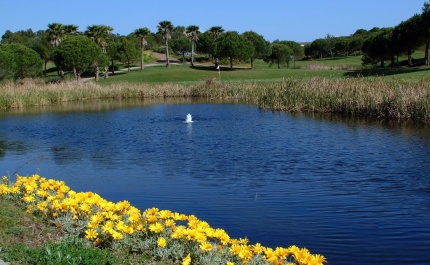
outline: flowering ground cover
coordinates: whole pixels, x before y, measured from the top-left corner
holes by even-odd
[[[173,264],[253,264],[257,265],[282,264],[300,264],[319,265],[326,262],[325,256],[317,254],[311,254],[308,249],[295,246],[271,248],[265,247],[258,243],[250,245],[246,238],[232,239],[223,229],[213,228],[206,222],[193,215],[186,215],[168,210],[160,210],[156,208],[149,208],[142,212],[127,201],[122,201],[115,203],[106,200],[94,192],[76,192],[72,190],[62,181],[44,178],[36,175],[26,177],[18,176],[14,184],[8,177],[3,177],[0,182],[0,199],[19,203],[25,206],[28,213],[43,216],[64,233],[64,237],[77,236],[89,242],[97,249],[126,252],[132,255],[144,255],[150,260],[156,262],[168,261]]]

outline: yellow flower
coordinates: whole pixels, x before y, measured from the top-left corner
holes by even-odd
[[[92,229],[89,229],[85,231],[86,235],[85,238],[89,239],[92,240],[90,239],[94,239],[96,238],[98,234],[96,230]]]
[[[234,265],[234,263],[232,262],[227,262],[226,265]]]
[[[173,227],[175,223],[175,221],[171,219],[169,219],[165,221],[165,225],[168,227]]]
[[[202,242],[199,247],[200,247],[201,250],[206,251],[211,251],[212,249],[212,244],[208,242]]]
[[[146,215],[146,218],[148,222],[153,223],[157,222],[158,219],[156,215]]]
[[[238,255],[240,252],[241,251],[241,247],[237,244],[233,244],[230,248],[230,252],[232,252],[234,254]]]
[[[207,238],[205,234],[200,232],[196,232],[198,233],[195,235],[195,240],[201,243],[202,242],[206,241]]]
[[[123,235],[120,233],[114,230],[113,231],[112,229],[111,234],[114,240],[119,240],[123,238]]]
[[[293,254],[295,258],[296,263],[300,263],[307,264],[311,259],[312,258],[310,253],[308,249],[304,248],[298,249],[298,247],[294,253],[293,251]]]
[[[46,210],[47,206],[47,204],[44,200],[43,202],[39,202],[37,205],[38,210],[44,212],[42,211]]]
[[[259,243],[257,243],[253,246],[253,250],[254,254],[259,254],[263,252],[264,251],[264,247],[260,245],[262,244]]]
[[[35,201],[35,199],[33,195],[28,195],[24,197],[23,196],[23,201],[28,202],[26,203],[30,203],[34,201]]]
[[[250,241],[246,238],[242,239],[241,237],[239,240],[239,244],[245,245]]]
[[[98,227],[98,223],[95,223],[91,221],[89,223],[88,221],[87,227],[93,229],[97,228]]]
[[[171,211],[169,210],[163,210],[158,213],[160,219],[167,219],[171,217],[172,215]]]
[[[151,224],[149,227],[149,230],[155,233],[160,233],[164,231],[164,226],[160,223],[153,223],[155,224]]]
[[[166,247],[166,239],[164,237],[160,237],[157,242],[157,245],[163,248]]]
[[[130,214],[128,217],[129,222],[134,223],[138,222],[140,219],[140,214],[136,214],[132,213],[134,214]]]
[[[152,208],[146,209],[144,213],[146,215],[157,215],[159,210],[159,209],[154,207]]]
[[[191,258],[189,253],[183,260],[182,265],[189,265],[191,262]]]
[[[317,254],[313,255],[312,254],[311,263],[311,264],[320,265],[321,265],[326,262],[326,258],[324,256]]]
[[[183,214],[178,214],[180,213],[175,212],[172,216],[175,221],[183,221],[187,220],[187,216]]]
[[[91,222],[95,223],[96,224],[101,223],[104,219],[101,213],[97,213],[92,216],[91,217]]]
[[[185,227],[183,226],[176,226],[178,227],[174,227],[173,232],[170,237],[176,239],[182,238],[182,237],[186,236],[187,231]]]

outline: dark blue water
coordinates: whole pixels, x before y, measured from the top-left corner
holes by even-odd
[[[253,243],[259,242],[269,247],[297,245],[326,256],[330,264],[430,264],[430,129],[425,125],[366,121],[332,116],[321,117],[262,111],[254,106],[238,104],[157,104],[135,103],[113,108],[108,104],[100,107],[95,103],[48,109],[34,109],[17,113],[3,112],[0,118],[0,172],[5,175],[38,173],[45,177],[64,180],[75,191],[94,191],[110,201],[128,200],[142,210],[153,207],[191,214],[209,222],[211,226],[224,228],[233,238],[246,237]],[[194,123],[184,123],[187,113],[192,113]],[[88,112],[85,106],[93,106]]]

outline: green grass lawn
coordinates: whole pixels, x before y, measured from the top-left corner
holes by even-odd
[[[352,70],[337,70],[297,69],[258,67],[257,64],[255,69],[238,69],[230,70],[227,68],[222,68],[220,72],[209,66],[197,66],[192,68],[188,65],[173,65],[167,69],[163,64],[159,66],[154,66],[146,67],[144,71],[138,70],[133,70],[129,73],[117,73],[114,75],[110,75],[108,79],[100,79],[99,84],[109,84],[118,82],[145,83],[171,83],[173,82],[186,83],[198,82],[210,79],[220,80],[224,82],[241,81],[239,82],[254,81],[277,81],[289,78],[305,79],[314,77],[333,78],[341,78],[362,76],[366,77],[371,76],[387,76],[399,78],[418,79],[430,76],[430,67],[425,66],[376,69]]]
[[[124,81],[136,83],[145,82],[153,82],[157,83],[170,82],[182,82],[182,83],[203,81],[212,78],[223,81],[274,81],[292,77],[301,78],[309,78],[314,76],[327,77],[343,77],[346,71],[334,70],[328,71],[318,70],[284,69],[257,68],[253,70],[251,69],[238,69],[230,70],[226,68],[222,68],[220,72],[209,66],[197,66],[192,68],[188,65],[173,65],[167,68],[163,65],[160,66],[156,66],[146,67],[144,71],[134,70],[129,73],[118,73],[114,75],[110,75],[108,79],[100,80],[100,84],[107,84],[115,82]]]
[[[183,83],[193,83],[211,79],[220,80],[224,82],[269,81],[277,81],[289,78],[305,79],[314,77],[333,78],[339,78],[363,76],[388,76],[398,78],[415,79],[419,79],[430,76],[430,67],[424,66],[416,66],[412,67],[404,66],[396,68],[387,67],[383,69],[378,68],[372,69],[362,69],[361,60],[361,56],[352,54],[347,57],[338,57],[299,61],[295,62],[295,69],[292,61],[289,68],[284,67],[278,70],[276,65],[269,66],[265,61],[259,60],[254,60],[254,69],[250,69],[250,63],[234,63],[234,69],[230,71],[228,62],[224,62],[223,66],[220,71],[215,70],[211,63],[205,64],[196,63],[196,67],[191,68],[188,63],[180,65],[172,65],[167,69],[163,63],[158,66],[146,66],[144,71],[137,70],[133,70],[129,73],[125,72],[117,72],[113,75],[111,74],[108,79],[100,79],[99,84],[108,84],[120,82],[143,83],[170,83],[174,82]],[[52,79],[58,77],[54,63],[48,63],[47,70],[47,77]],[[417,51],[412,56],[415,62],[424,60],[424,51]],[[127,70],[123,64],[115,63],[119,70]],[[398,60],[404,64],[408,57],[404,56]]]

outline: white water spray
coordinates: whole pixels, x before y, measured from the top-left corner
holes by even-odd
[[[186,119],[186,121],[184,122],[189,123],[193,123],[192,116],[191,114],[187,114]]]

